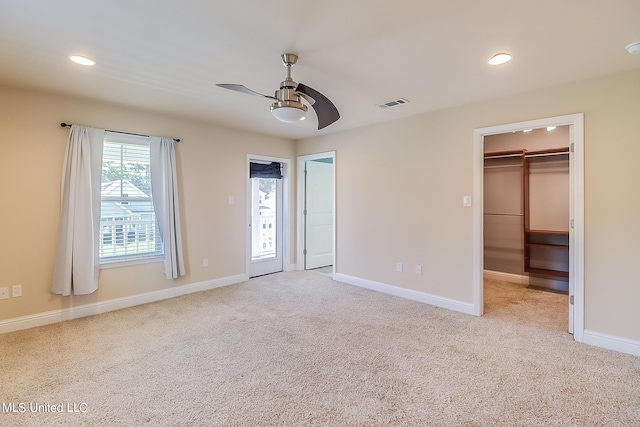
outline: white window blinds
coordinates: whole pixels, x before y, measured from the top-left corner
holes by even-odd
[[[148,138],[125,135],[115,135],[107,133],[104,142],[102,166],[100,231],[99,252],[100,261],[113,261],[144,257],[159,256],[163,255],[163,247],[157,224],[153,203],[151,184],[150,151]]]

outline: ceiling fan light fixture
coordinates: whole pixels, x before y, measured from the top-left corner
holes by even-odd
[[[627,51],[631,54],[636,54],[640,53],[640,41],[636,41],[629,44],[625,47]]]
[[[303,120],[307,111],[307,107],[301,103],[290,101],[279,101],[271,104],[271,111],[274,117],[283,122],[288,123],[297,122],[295,121]]]
[[[97,63],[93,60],[84,56],[74,55],[73,55],[69,57],[70,60],[78,64],[86,66],[92,66],[96,64]]]
[[[496,54],[491,58],[489,59],[488,63],[492,65],[498,65],[503,64],[511,60],[512,56],[511,55],[507,53],[502,52]]]

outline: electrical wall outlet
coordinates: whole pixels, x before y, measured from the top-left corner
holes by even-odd
[[[421,275],[422,273],[422,269],[421,265],[416,265],[415,268],[415,274],[417,275]]]
[[[402,272],[403,270],[403,264],[399,262],[396,264],[396,268],[397,272]]]
[[[208,258],[203,258],[203,262],[202,263],[203,267],[208,267],[209,263],[209,262]]]
[[[9,288],[7,287],[1,287],[0,290],[0,300],[9,298]]]
[[[12,290],[12,296],[15,297],[21,297],[22,295],[22,286],[20,285],[13,285]]]

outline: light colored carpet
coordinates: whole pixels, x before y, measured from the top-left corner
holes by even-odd
[[[326,267],[322,267],[309,270],[308,271],[319,273],[331,276],[333,275],[333,266],[324,266]]]
[[[547,316],[548,300],[567,297],[487,281],[487,315],[478,318],[334,282],[322,274],[295,272],[265,276],[240,284],[96,316],[0,336],[0,401],[26,404],[26,413],[0,413],[0,426],[96,425],[211,426],[534,426],[545,425],[606,426],[637,426],[640,422],[640,358],[576,343],[566,331],[566,315]],[[30,413],[29,404],[86,404],[84,413]],[[514,313],[523,311],[542,322],[525,321]],[[492,287],[504,296],[490,296]]]
[[[484,284],[485,289],[484,298],[484,316],[518,324],[524,324],[537,328],[561,331],[568,331],[568,295],[529,289],[525,285],[489,279],[485,279]]]

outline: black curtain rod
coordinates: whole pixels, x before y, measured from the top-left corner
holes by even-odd
[[[149,135],[145,135],[133,133],[119,131],[109,130],[105,130],[108,132],[130,135],[146,137],[149,137]],[[72,124],[68,124],[64,122],[63,122],[59,125],[63,128],[72,126]],[[174,141],[179,143],[181,140],[178,138],[173,138]]]

